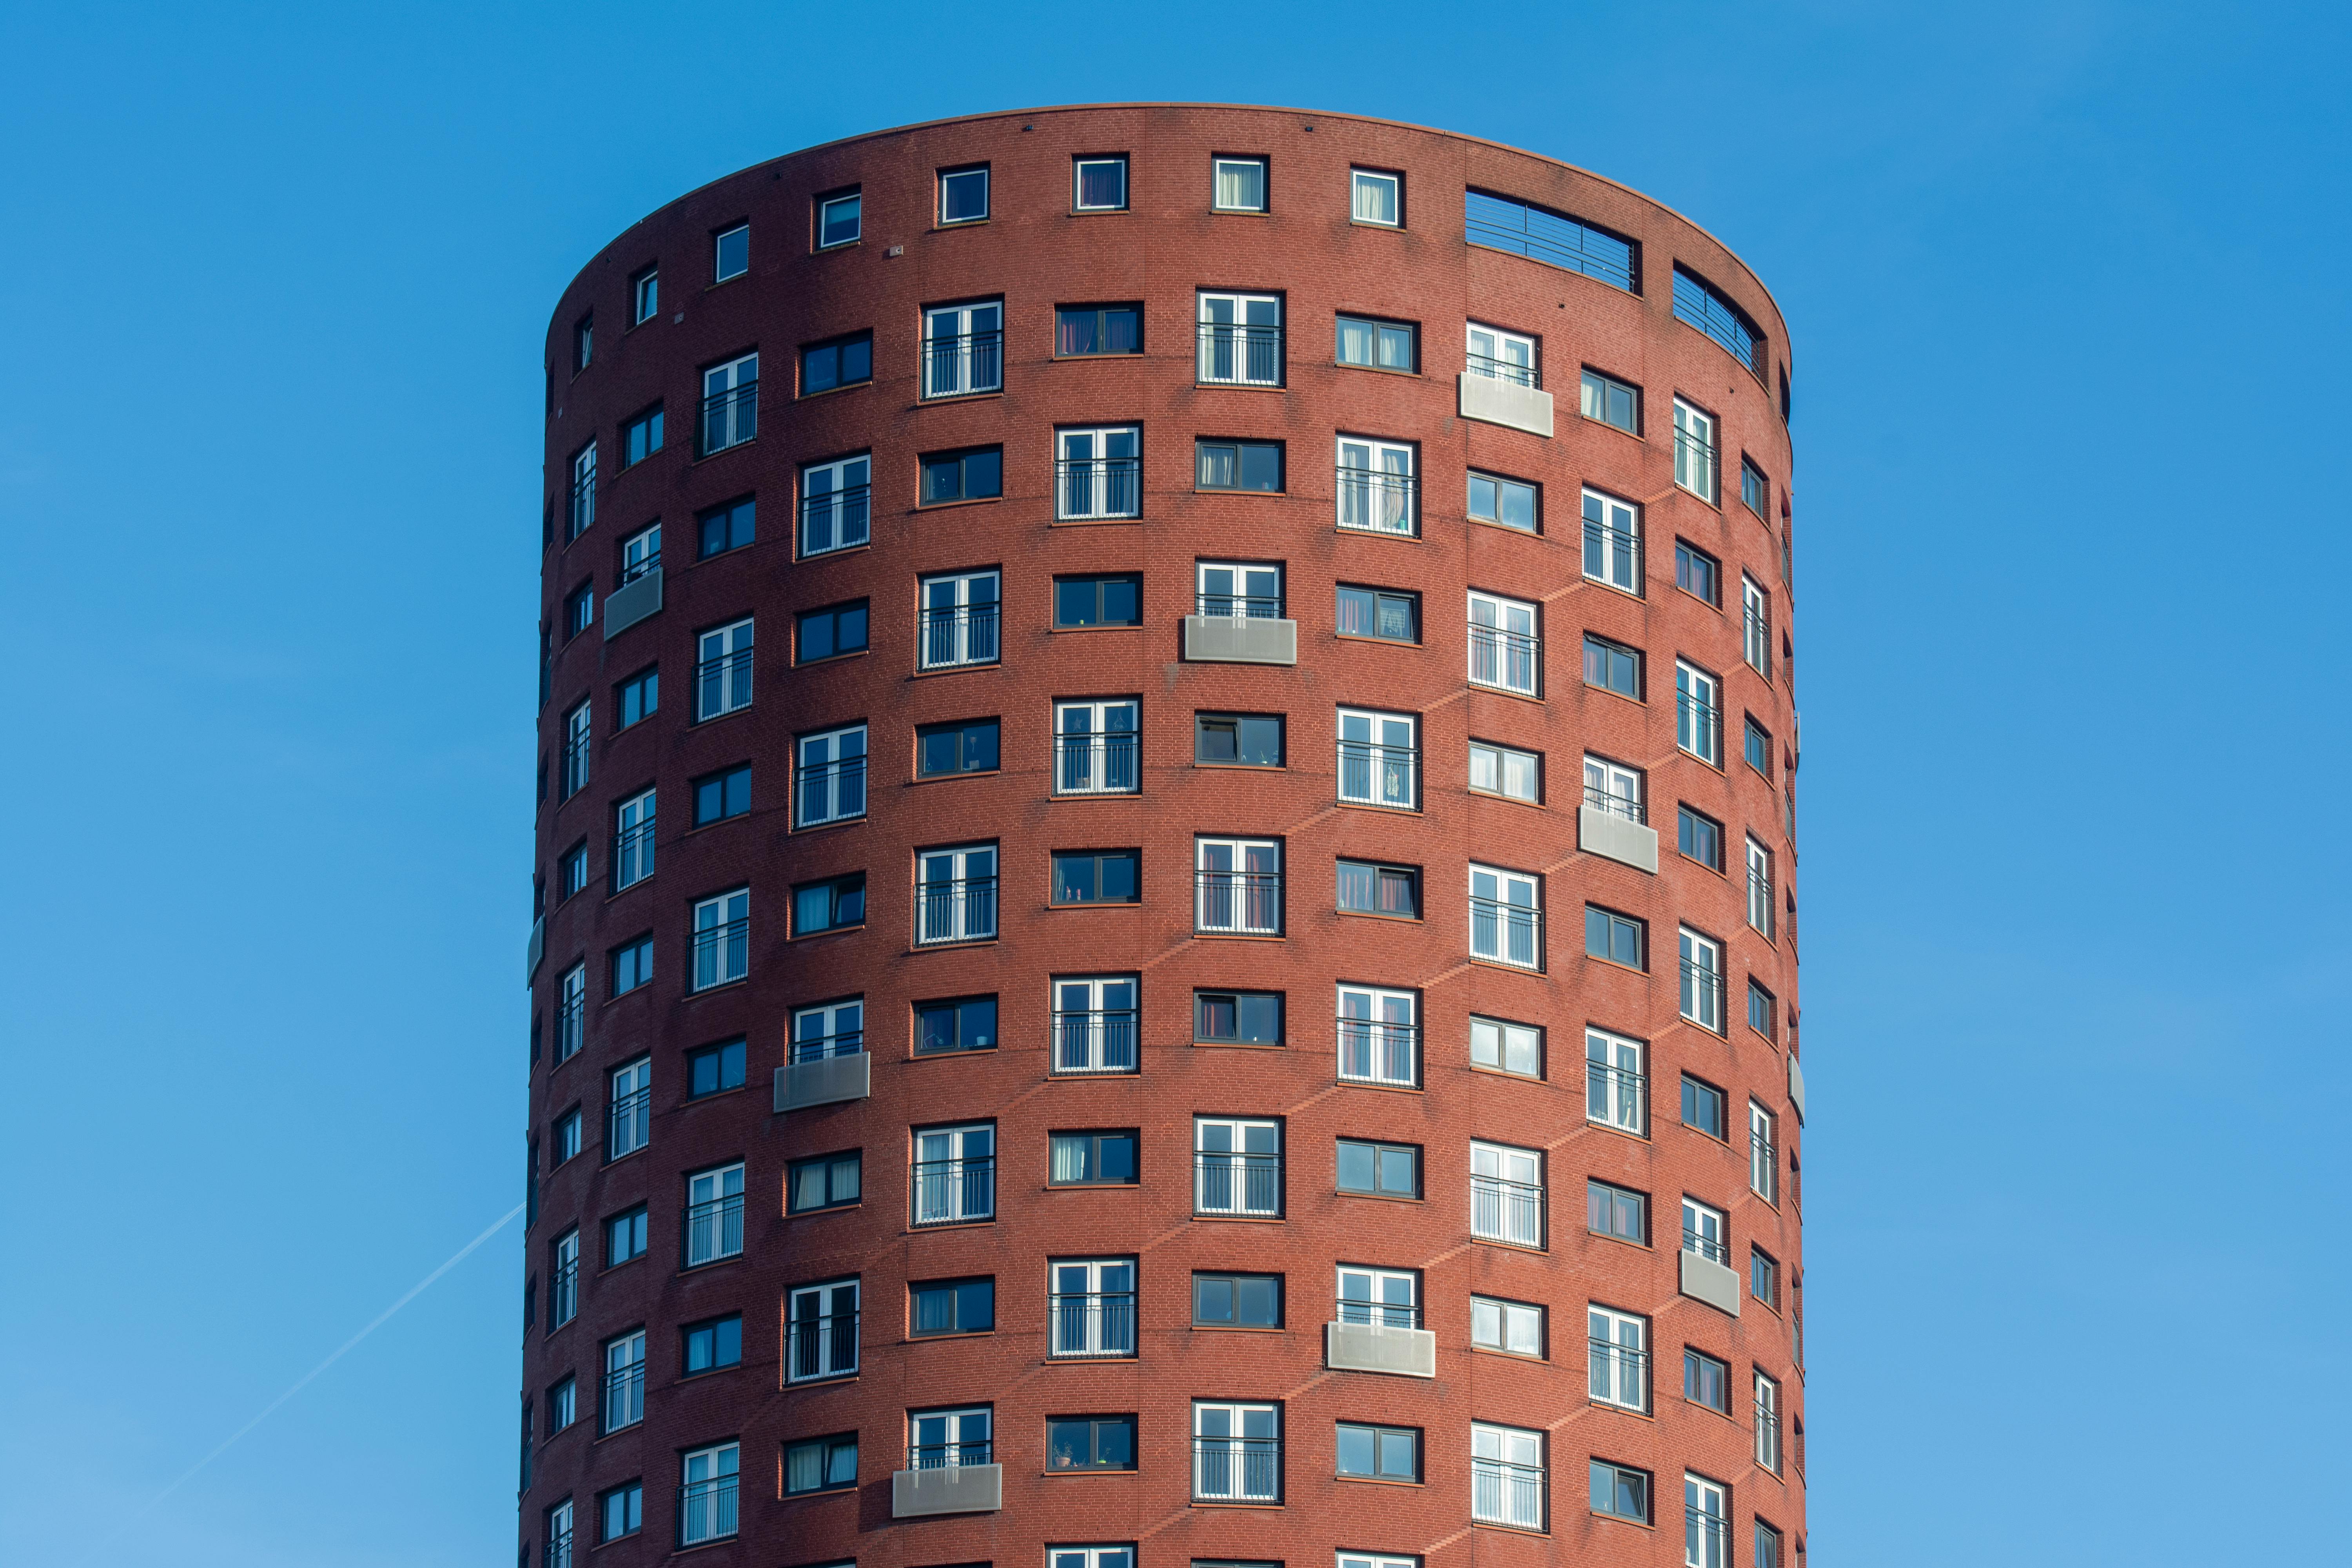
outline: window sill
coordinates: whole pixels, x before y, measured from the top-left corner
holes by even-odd
[[[1386,232],[1399,233],[1405,232],[1405,226],[1402,224],[1389,224],[1350,217],[1348,226]]]
[[[1357,1191],[1335,1187],[1335,1195],[1343,1198],[1420,1206],[1424,1205],[1427,1200],[1422,1197],[1408,1197],[1392,1194]]]
[[[1676,481],[1673,487],[1674,492],[1687,495],[1703,505],[1717,512],[1718,516],[1723,515],[1723,509],[1719,501],[1711,500],[1696,491]]]
[[[1213,762],[1196,760],[1192,765],[1197,768],[1225,771],[1265,773],[1284,773],[1288,771],[1286,764],[1272,764]]]
[[[1050,635],[1088,634],[1108,632],[1139,632],[1143,629],[1141,622],[1134,623],[1115,623],[1089,626],[1073,626],[1053,625],[1047,628]]]
[[[1588,681],[1581,684],[1580,689],[1585,691],[1628,702],[1638,707],[1647,708],[1646,699],[1617,691],[1608,687],[1596,685]]]
[[[1366,372],[1381,375],[1411,379],[1430,379],[1421,371],[1335,360],[1331,363],[1334,368]],[[1384,227],[1388,226],[1360,225],[1369,227]]]
[[[871,387],[874,384],[872,377],[862,380],[847,383],[813,392],[801,392],[793,401],[807,401],[833,396],[840,394]]]
[[[1202,1510],[1229,1510],[1260,1511],[1283,1510],[1285,1504],[1278,1502],[1264,1502],[1193,1499],[1191,1502],[1192,1508]]]
[[[1056,353],[1050,356],[1048,363],[1085,363],[1097,361],[1142,361],[1146,356],[1140,349],[1132,352],[1066,354]]]
[[[936,220],[928,232],[938,234],[987,226],[992,220],[992,215],[984,215],[981,216],[958,220]]]
[[[994,1227],[998,1222],[995,1215],[966,1220],[943,1221],[919,1226],[909,1224],[902,1227],[901,1235],[907,1237],[938,1232],[966,1232]]]
[[[1643,445],[1647,445],[1645,437],[1639,430],[1628,430],[1606,420],[1583,414],[1580,410],[1580,420],[1585,427],[1607,430]],[[1581,400],[1581,393],[1580,388],[1580,404]]]
[[[955,781],[1002,776],[1003,772],[1001,768],[945,773],[917,776],[903,783],[901,787],[908,788]]]
[[[1005,498],[999,495],[993,496],[961,498],[920,503],[909,510],[916,515],[946,511],[981,506],[1002,504]]]
[[[1649,973],[1646,969],[1623,963],[1601,955],[1593,954],[1588,950],[1583,955],[1588,962],[1633,974],[1642,975],[1646,978]]]
[[[1139,524],[1144,520],[1139,515],[1098,518],[1056,518],[1050,521],[1048,526],[1065,528]]]
[[[1549,1256],[1549,1248],[1539,1245],[1509,1241],[1505,1239],[1474,1236],[1470,1239],[1474,1245],[1495,1247],[1508,1251],[1537,1257]]]
[[[1131,207],[1123,206],[1115,208],[1070,208],[1066,215],[1074,218],[1118,216],[1127,216],[1132,211]]]
[[[1055,792],[1048,797],[1056,802],[1108,801],[1132,801],[1140,798],[1142,792],[1139,789],[1128,790],[1115,790]]]
[[[1675,592],[1682,596],[1702,605],[1720,617],[1723,614],[1722,606],[1719,602],[1709,600],[1703,596],[1695,593],[1677,583],[1675,586]]]
[[[1506,1068],[1488,1066],[1473,1062],[1468,1070],[1475,1074],[1500,1078],[1517,1082],[1540,1085],[1548,1084],[1549,1080],[1538,1074],[1515,1072]]]
[[[929,1334],[910,1334],[904,1336],[898,1342],[904,1345],[920,1344],[941,1341],[957,1341],[989,1338],[996,1331],[992,1330],[945,1331]]]
[[[1204,380],[1197,377],[1192,384],[1196,390],[1230,390],[1265,393],[1282,393],[1288,390],[1286,384],[1234,380]]]
[[[1470,1526],[1475,1530],[1488,1531],[1548,1540],[1549,1532],[1538,1527],[1517,1526],[1496,1521],[1487,1521],[1473,1520]]]
[[[1197,1038],[1191,1042],[1194,1047],[1205,1048],[1278,1051],[1287,1048],[1282,1042],[1268,1042],[1229,1040],[1205,1040]]]
[[[689,1002],[703,997],[728,992],[748,986],[748,973],[745,977],[724,982],[689,991],[685,998]]]
[[[1391,816],[1416,817],[1424,815],[1422,805],[1394,805],[1368,801],[1352,800],[1342,798],[1334,803],[1338,809],[1367,811]],[[1341,913],[1360,912],[1342,910]],[[1416,916],[1412,918],[1417,921],[1423,917]]]
[[[796,668],[814,668],[867,657],[870,653],[870,647],[847,650],[820,658],[797,661],[791,667]]]
[[[1087,911],[1122,909],[1141,909],[1143,905],[1140,900],[1094,900],[1048,904],[1038,908],[1041,912]]]
[[[793,563],[797,565],[825,562],[840,557],[850,557],[871,552],[874,546],[870,538],[856,544],[845,545],[811,554],[796,554]],[[723,551],[722,554],[734,552]]]
[[[858,816],[841,818],[821,823],[803,825],[795,825],[788,831],[796,837],[861,826],[867,820],[863,815]]]
[[[998,944],[1001,938],[992,936],[984,938],[974,938],[913,944],[906,951],[909,955],[943,951],[952,951],[991,947]],[[959,1055],[967,1053],[956,1052],[940,1052],[936,1055]]]
[[[1422,916],[1390,914],[1377,911],[1339,908],[1333,912],[1341,919],[1365,919],[1387,922],[1419,926],[1426,924]]]
[[[937,1060],[946,1060],[976,1056],[988,1056],[996,1052],[998,1047],[993,1046],[965,1048],[922,1051],[911,1051],[904,1059],[911,1063]],[[913,951],[927,951],[922,948]]]
[[[1639,1143],[1646,1144],[1651,1142],[1648,1131],[1636,1131],[1608,1122],[1588,1118],[1585,1127]],[[1494,1069],[1473,1069],[1490,1071]]]
[[[1336,640],[1364,643],[1392,647],[1418,648],[1423,646],[1417,641],[1373,637],[1363,634],[1355,634],[1335,631],[1333,635]]]
[[[788,943],[816,941],[824,938],[863,932],[866,928],[863,922],[858,924],[830,928],[811,931],[795,931],[786,939]]]
[[[1547,972],[1541,967],[1517,964],[1496,959],[1487,958],[1473,954],[1466,961],[1471,966],[1480,969],[1521,974],[1542,978]]]
[[[756,436],[751,438],[690,458],[688,461],[689,468],[698,467],[732,453],[756,447],[759,441]]]
[[[862,1198],[856,1201],[799,1210],[788,1210],[785,1215],[786,1220],[819,1217],[828,1214],[854,1212],[863,1207]]]
[[[1604,1232],[1588,1229],[1584,1234],[1591,1238],[1646,1252],[1654,1250],[1648,1244]]]
[[[1471,1353],[1504,1359],[1526,1364],[1547,1365],[1551,1364],[1545,1355],[1510,1352],[1500,1348],[1479,1345],[1474,1342],[1470,1347]]]
[[[1582,584],[1638,604],[1647,605],[1646,595],[1638,588],[1629,589],[1585,573],[1580,579]]]
[[[1270,490],[1235,487],[1208,487],[1196,484],[1192,493],[1197,496],[1221,496],[1255,497],[1271,500],[1283,500],[1291,499],[1288,490]],[[1264,390],[1284,390],[1280,388],[1267,388]]]
[[[1286,1327],[1280,1325],[1220,1324],[1206,1324],[1195,1322],[1190,1325],[1192,1331],[1217,1333],[1279,1334],[1287,1332]]]
[[[1286,1224],[1286,1216],[1277,1215],[1242,1215],[1203,1214],[1196,1212],[1190,1216],[1194,1222],[1274,1225]]]
[[[1196,929],[1192,934],[1193,941],[1208,941],[1276,942],[1286,941],[1286,937],[1280,933],[1203,931]]]
[[[976,390],[965,393],[919,397],[916,404],[918,407],[1001,399],[1006,395],[1001,386],[997,388]]]
[[[1142,1190],[1139,1181],[1047,1183],[1036,1190],[1048,1193],[1115,1191],[1139,1193]],[[1065,1077],[1085,1076],[1112,1078],[1139,1076],[1134,1073],[1101,1073],[1084,1075],[1057,1075]]]
[[[1541,801],[1531,801],[1493,791],[1467,788],[1465,793],[1474,798],[1494,800],[1540,811],[1547,809]]]
[[[1071,1468],[1038,1472],[1040,1479],[1055,1479],[1132,1478],[1139,1473],[1136,1468]]]
[[[680,1277],[704,1274],[729,1266],[741,1263],[746,1255],[740,1252],[727,1257],[712,1258],[701,1263],[682,1266],[677,1272]]]
[[[1334,1478],[1335,1482],[1413,1489],[1425,1489],[1426,1482],[1415,1480],[1411,1481],[1378,1477],[1337,1474]]]
[[[922,679],[950,676],[971,671],[1001,668],[1001,660],[990,660],[919,668],[907,679]]]
[[[1512,700],[1542,706],[1546,700],[1539,695],[1522,692],[1508,689],[1465,679],[1465,686],[1471,691],[1493,695]]]
[[[1475,517],[1466,517],[1463,520],[1466,528],[1489,531],[1506,535],[1534,540],[1539,542],[1550,542],[1540,528],[1521,528],[1490,520]],[[1594,581],[1587,577],[1586,581]]]

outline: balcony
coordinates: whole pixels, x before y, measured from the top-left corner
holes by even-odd
[[[1499,425],[1547,437],[1554,434],[1553,395],[1540,388],[1537,375],[1525,367],[1473,354],[1468,359],[1469,367],[1458,378],[1459,415],[1464,418]]]
[[[1197,604],[1197,614],[1185,617],[1183,655],[1190,661],[1295,665],[1297,661],[1297,622],[1283,617],[1281,599],[1225,595],[1202,595]]]
[[[1326,1359],[1329,1369],[1428,1378],[1435,1374],[1435,1335],[1421,1326],[1418,1308],[1342,1298],[1338,1300],[1334,1321],[1326,1324]]]
[[[1737,1317],[1740,1314],[1741,1283],[1737,1272],[1713,1254],[1724,1251],[1720,1243],[1701,1243],[1686,1231],[1684,1248],[1680,1253],[1679,1292]]]
[[[1053,1013],[1052,1023],[1054,1044],[1053,1071],[1056,1076],[1133,1073],[1139,1070],[1139,1015],[1132,1010],[1099,1009]]]
[[[1003,331],[986,330],[963,333],[928,336],[923,345],[925,399],[1002,391],[1003,384]]]
[[[1805,1089],[1804,1079],[1798,1060],[1792,1050],[1788,1059],[1789,1097],[1801,1126],[1805,1119]]]
[[[1357,1014],[1340,1014],[1334,1020],[1339,1080],[1410,1087],[1417,1085],[1418,1027],[1412,1024]]]
[[[1540,695],[1541,640],[1536,636],[1475,620],[1467,623],[1469,655],[1469,680],[1475,685],[1535,697]]]
[[[777,1113],[866,1099],[870,1094],[872,1057],[864,1048],[862,1031],[793,1042],[791,1061],[775,1070],[773,1109]]]
[[[1472,1235],[1478,1238],[1532,1247],[1543,1246],[1543,1194],[1541,1185],[1475,1173],[1472,1178]]]
[[[1517,968],[1541,970],[1543,952],[1541,912],[1530,906],[1473,895],[1470,899],[1470,950],[1473,957]]]
[[[607,595],[604,606],[604,636],[608,639],[659,611],[663,606],[664,572],[656,558]]]
[[[1639,805],[1589,787],[1579,815],[1579,847],[1654,875],[1658,868],[1657,833],[1641,819]]]
[[[534,918],[527,942],[527,986],[534,981],[538,970],[543,961],[545,947],[545,921],[543,915]]]
[[[894,1472],[892,1481],[892,1518],[899,1519],[997,1510],[1002,1507],[1003,1470],[1000,1464],[986,1461],[993,1450],[989,1443],[939,1445],[909,1449],[909,1468]]]
[[[651,876],[655,868],[655,818],[648,814],[614,836],[612,843],[610,885],[614,893],[625,889]]]
[[[1473,1520],[1533,1531],[1543,1529],[1545,1479],[1543,1468],[1486,1458],[1473,1458]]]
[[[919,885],[917,901],[917,943],[921,946],[990,940],[996,935],[997,880],[992,875],[927,881]]]
[[[919,611],[918,635],[919,667],[925,670],[996,663],[999,658],[999,605],[993,602],[963,605],[925,607]]]
[[[635,1152],[648,1143],[650,1136],[650,1088],[640,1088],[614,1101],[607,1109],[605,1159],[609,1162]]]

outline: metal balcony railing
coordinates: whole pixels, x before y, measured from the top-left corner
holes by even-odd
[[[1420,749],[1343,739],[1338,742],[1338,798],[1343,802],[1411,810],[1418,805]]]
[[[1281,1164],[1280,1155],[1199,1151],[1196,1154],[1195,1213],[1208,1215],[1277,1215],[1280,1212]]]
[[[1097,732],[1056,732],[1053,738],[1055,753],[1055,790],[1057,795],[1085,795],[1135,793],[1139,790],[1139,737],[1134,731]]]
[[[1218,933],[1278,935],[1281,928],[1281,874],[1203,869],[1197,872],[1196,931]]]
[[[1543,1228],[1543,1192],[1540,1184],[1517,1182],[1498,1177],[1475,1174],[1471,1177],[1473,1237],[1529,1247],[1541,1246]]]
[[[698,455],[703,457],[752,440],[757,431],[758,384],[756,377],[722,392],[706,395],[701,402]]]
[[[866,543],[870,539],[870,486],[859,485],[837,490],[804,495],[801,502],[801,554],[805,557]]]
[[[743,1247],[743,1194],[734,1194],[685,1206],[685,1266],[693,1267],[741,1254]]]
[[[1584,576],[1638,593],[1643,581],[1641,541],[1637,532],[1588,518],[1583,522],[1583,568]]]
[[[608,1107],[607,1121],[606,1157],[609,1161],[635,1152],[649,1143],[650,1127],[650,1087],[638,1089],[616,1100]]]
[[[1278,1499],[1281,1444],[1280,1438],[1196,1436],[1193,1440],[1194,1473],[1193,1498],[1202,1500],[1271,1502]]]
[[[749,706],[752,699],[753,669],[753,649],[747,647],[698,661],[696,670],[698,720],[706,720]]]
[[[1772,1142],[1759,1132],[1751,1131],[1751,1187],[1761,1196],[1772,1202],[1778,1198],[1777,1164],[1777,1151]]]
[[[1695,1568],[1728,1568],[1727,1539],[1728,1522],[1724,1516],[1696,1506],[1685,1505],[1685,1563]]]
[[[858,1365],[859,1313],[853,1310],[793,1318],[788,1321],[785,1363],[789,1382],[803,1382],[856,1373]]]
[[[1749,604],[1743,610],[1743,640],[1746,661],[1769,680],[1772,676],[1772,661],[1769,617]]]
[[[738,1532],[740,1477],[730,1475],[685,1485],[678,1497],[678,1540],[685,1545],[730,1538]]]
[[[863,1031],[859,1029],[840,1031],[828,1035],[793,1040],[791,1045],[789,1060],[793,1063],[814,1062],[832,1057],[857,1055],[864,1051]]]
[[[1728,1266],[1729,1251],[1727,1244],[1718,1237],[1686,1226],[1683,1229],[1683,1250],[1695,1253],[1714,1262]]]
[[[1748,921],[1752,927],[1769,938],[1773,934],[1773,885],[1769,877],[1751,868],[1748,878]]]
[[[1336,469],[1339,529],[1411,536],[1416,530],[1417,479],[1412,474],[1340,465]]]
[[[1468,623],[1469,656],[1469,680],[1477,684],[1528,695],[1538,692],[1542,645],[1538,637],[1475,621]]]
[[[660,552],[656,549],[645,554],[625,562],[619,578],[619,585],[624,586],[659,569],[661,563]]]
[[[1381,1302],[1339,1295],[1335,1300],[1335,1321],[1345,1324],[1366,1325],[1396,1329],[1417,1329],[1423,1326],[1423,1311],[1418,1304]]]
[[[1545,1474],[1541,1467],[1518,1464],[1494,1458],[1473,1458],[1473,1518],[1476,1521],[1533,1530],[1542,1528]]]
[[[614,891],[624,889],[652,875],[655,868],[656,824],[653,816],[647,816],[614,836],[611,851],[611,885]]]
[[[582,1049],[584,1022],[584,993],[565,997],[558,1005],[556,1023],[555,1059],[560,1064]]]
[[[993,875],[924,882],[917,889],[918,945],[983,940],[995,936],[997,926],[997,879]]]
[[[1283,600],[1278,596],[1257,596],[1236,595],[1201,593],[1196,599],[1196,613],[1199,616],[1240,619],[1279,619],[1284,617]]]
[[[1589,1336],[1590,1394],[1595,1400],[1633,1409],[1647,1408],[1650,1356],[1648,1351],[1618,1343],[1598,1336]]]
[[[926,1226],[968,1223],[994,1217],[995,1160],[992,1154],[912,1163],[912,1226]]]
[[[1711,763],[1719,761],[1721,743],[1721,714],[1719,709],[1687,691],[1677,691],[1677,742],[1681,749]]]
[[[1780,1472],[1782,1460],[1781,1426],[1778,1411],[1769,1405],[1759,1402],[1756,1405],[1754,1415],[1757,1462],[1767,1469],[1777,1474]]]
[[[859,755],[815,764],[803,764],[798,770],[796,826],[805,827],[865,816],[866,806],[867,758]]]
[[[1417,1083],[1419,1026],[1359,1016],[1339,1015],[1335,1020],[1339,1077],[1341,1080],[1408,1086]]]
[[[1129,457],[1057,460],[1056,465],[1056,518],[1065,521],[1135,517],[1139,515],[1139,458]]]
[[[928,338],[924,343],[924,397],[933,398],[1003,390],[1003,333],[1000,329],[957,334],[944,334]]]
[[[568,800],[584,788],[590,780],[592,743],[588,736],[581,736],[564,741],[561,757],[561,800]]]
[[[1647,1076],[1587,1058],[1588,1118],[1638,1133],[1645,1130]]]
[[[1584,791],[1585,805],[1636,823],[1646,825],[1646,810],[1643,802],[1588,784]]]
[[[1049,1296],[1050,1355],[1056,1358],[1125,1357],[1137,1354],[1136,1298],[1132,1292],[1096,1292],[1092,1293],[1055,1293]]]
[[[575,473],[568,491],[568,540],[579,537],[595,520],[597,488],[595,470],[592,465],[586,470]]]
[[[1682,1015],[1707,1027],[1720,1030],[1725,977],[1720,973],[1687,959],[1680,959],[1680,1005]]]
[[[566,1529],[558,1533],[551,1534],[545,1543],[543,1558],[544,1568],[572,1568],[572,1531]]]
[[[1199,362],[1197,376],[1200,383],[1223,384],[1280,385],[1282,375],[1282,329],[1278,325],[1219,322],[1198,323]]]
[[[641,1360],[605,1372],[603,1389],[602,1430],[608,1434],[642,1421],[644,1417],[645,1365]]]
[[[1535,366],[1470,352],[1465,355],[1465,369],[1471,374],[1507,382],[1532,389],[1541,389],[1540,373]]]
[[[1133,1010],[1055,1011],[1052,1020],[1054,1045],[1053,1070],[1056,1075],[1135,1072],[1139,1067],[1139,1015]]]
[[[910,1444],[908,1450],[909,1470],[927,1470],[985,1465],[994,1462],[992,1438],[979,1438],[931,1444]]]
[[[698,991],[744,977],[748,968],[748,916],[696,930],[692,934],[693,990]]]
[[[972,605],[926,607],[919,612],[919,644],[921,668],[927,669],[996,662],[999,657],[999,605],[990,603]]]
[[[1531,907],[1473,895],[1469,900],[1471,917],[1471,952],[1474,956],[1524,968],[1540,968],[1542,954],[1542,911]]]
[[[578,1289],[579,1262],[575,1259],[554,1266],[550,1281],[549,1321],[551,1330],[563,1326],[576,1317],[579,1304]]]
[[[1675,430],[1676,482],[1709,500],[1714,500],[1717,476],[1717,447],[1678,425]]]

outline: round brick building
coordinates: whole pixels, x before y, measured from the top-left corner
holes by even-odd
[[[524,1559],[926,1568],[1802,1563],[1804,1537],[1787,331],[1769,294],[1721,243],[1651,199],[1564,164],[1471,138],[1339,114],[1139,104],[977,116],[854,138],[747,169],[675,201],[612,242],[565,290],[550,329],[520,1535]]]

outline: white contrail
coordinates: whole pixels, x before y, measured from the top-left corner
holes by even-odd
[[[219,1457],[429,1287],[524,1211],[525,1205],[519,1204],[442,1263],[245,1424],[124,1521],[102,1546],[110,1546],[148,1512]]]

